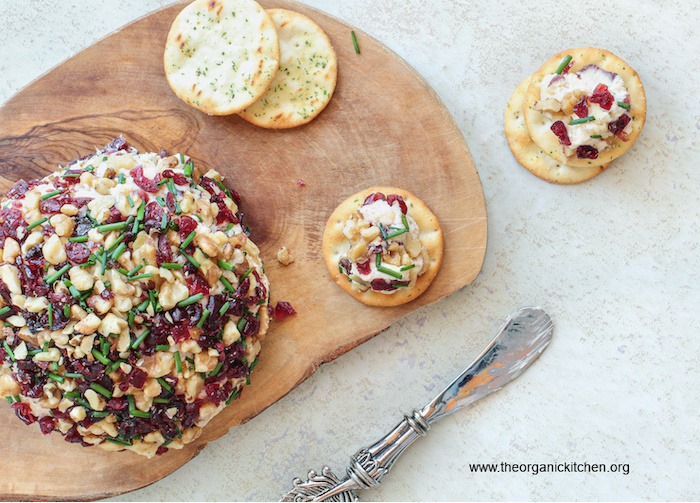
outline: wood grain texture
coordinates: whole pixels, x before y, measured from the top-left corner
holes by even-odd
[[[376,40],[356,30],[363,54],[355,55],[347,25],[318,11],[291,1],[261,1],[266,8],[279,7],[298,11],[314,19],[328,34],[338,54],[339,72],[336,94],[324,112],[309,125],[286,131],[262,130],[237,117],[209,117],[179,101],[167,86],[162,63],[163,45],[171,23],[186,2],[160,10],[126,27],[60,65],[21,91],[0,109],[0,191],[5,192],[17,179],[43,177],[60,163],[84,155],[120,134],[140,150],[186,152],[200,165],[217,167],[242,196],[242,210],[265,259],[272,286],[272,301],[291,300],[299,315],[274,325],[263,344],[263,350],[250,387],[206,427],[200,439],[183,449],[149,460],[130,453],[111,453],[66,443],[59,434],[43,437],[36,426],[24,426],[7,406],[0,406],[0,451],[5,460],[0,475],[0,499],[94,499],[134,490],[160,479],[191,459],[209,442],[223,436],[230,427],[250,419],[298,385],[322,364],[361,344],[404,315],[470,284],[481,269],[486,248],[486,213],[481,184],[462,135],[439,98],[412,68]],[[340,290],[329,277],[321,255],[321,238],[327,217],[345,197],[371,185],[398,185],[420,196],[438,217],[446,235],[443,267],[430,289],[415,302],[389,309],[365,307]],[[297,260],[285,269],[273,259],[279,246],[286,245]]]

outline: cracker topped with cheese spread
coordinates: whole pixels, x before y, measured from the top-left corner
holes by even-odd
[[[340,287],[360,302],[373,306],[395,306],[411,301],[423,293],[433,281],[442,263],[443,249],[443,234],[437,218],[430,210],[425,203],[409,192],[395,187],[373,187],[353,195],[340,204],[330,217],[324,232],[322,250],[327,267],[332,277]]]
[[[619,157],[632,146],[642,129],[646,116],[646,98],[642,83],[636,71],[620,58],[605,50],[594,48],[581,48],[563,51],[550,58],[532,77],[524,101],[523,110],[528,131],[532,139],[542,151],[557,161],[573,168],[602,166]]]
[[[137,152],[120,137],[98,152],[71,163],[43,180],[18,181],[0,204],[0,317],[5,324],[0,335],[0,396],[6,397],[18,418],[27,424],[37,423],[43,433],[59,432],[70,442],[113,450],[130,450],[150,457],[192,442],[211,419],[239,395],[257,361],[260,343],[268,328],[269,285],[258,250],[243,228],[237,193],[227,188],[216,170],[201,171],[187,156]]]
[[[164,68],[169,85],[178,97],[188,104],[210,115],[226,115],[238,113],[256,101],[267,91],[279,68],[279,42],[274,24],[268,13],[255,0],[195,0],[181,11],[173,23],[167,38],[164,55]]]

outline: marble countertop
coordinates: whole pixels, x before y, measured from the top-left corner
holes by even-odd
[[[502,391],[443,421],[404,455],[381,487],[360,495],[365,500],[693,500],[700,498],[697,476],[700,466],[700,315],[700,154],[698,150],[700,41],[694,2],[613,0],[599,4],[546,0],[537,3],[434,0],[373,1],[305,0],[315,6],[378,38],[420,72],[444,101],[468,142],[482,181],[488,208],[489,242],[483,270],[471,286],[409,316],[361,346],[321,368],[304,383],[248,423],[234,429],[168,478],[115,500],[273,500],[290,488],[292,478],[327,464],[339,472],[356,450],[381,436],[407,412],[429,400],[480,352],[512,310],[535,303],[548,310],[555,322],[555,340],[530,371]],[[534,177],[514,161],[502,132],[504,106],[517,83],[553,54],[565,48],[591,45],[608,49],[629,62],[642,76],[648,99],[648,121],[636,145],[601,175],[577,186],[551,185]],[[121,26],[170,2],[159,0],[0,0],[0,103],[52,67]],[[469,463],[627,463],[630,473],[470,473]]]

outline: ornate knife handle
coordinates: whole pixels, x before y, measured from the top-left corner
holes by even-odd
[[[294,488],[283,497],[281,501],[358,501],[355,490],[371,488],[380,484],[400,455],[418,438],[426,435],[433,423],[499,389],[520,375],[534,362],[551,341],[553,326],[550,317],[539,308],[523,308],[511,316],[499,333],[476,360],[456,379],[427,405],[405,417],[390,433],[369,447],[359,450],[352,458],[345,478],[341,479],[326,466],[320,475],[313,470],[308,473],[308,480],[294,479]]]

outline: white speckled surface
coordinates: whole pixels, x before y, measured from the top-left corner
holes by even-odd
[[[541,304],[555,319],[555,340],[538,363],[519,380],[469,410],[448,418],[404,455],[382,487],[361,495],[364,500],[692,500],[700,499],[700,370],[697,361],[700,350],[700,171],[699,40],[696,3],[680,1],[609,1],[594,5],[564,0],[545,0],[526,6],[521,2],[410,0],[370,1],[306,0],[316,6],[377,37],[413,65],[442,97],[467,139],[483,183],[488,208],[489,244],[483,271],[474,284],[431,307],[411,315],[377,337],[321,369],[298,388],[249,423],[236,428],[170,477],[118,500],[272,500],[287,490],[293,477],[327,464],[340,471],[355,450],[382,435],[402,414],[427,401],[481,350],[511,310],[524,304]],[[605,173],[582,185],[568,187],[546,184],[520,167],[511,156],[501,129],[504,105],[517,83],[556,51],[584,45],[605,47],[628,61],[640,73],[648,96],[648,122],[637,144]],[[127,22],[170,2],[162,0],[0,0],[0,102],[64,59]],[[519,463],[630,463],[630,474],[471,474],[468,463],[502,462]]]

